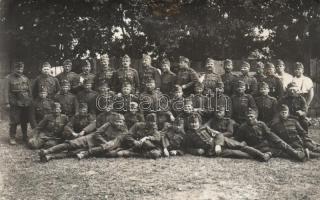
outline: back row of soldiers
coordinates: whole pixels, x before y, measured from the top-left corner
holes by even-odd
[[[215,73],[214,59],[207,59],[205,75],[200,75],[191,68],[189,58],[180,57],[178,74],[173,73],[170,69],[170,60],[164,59],[161,65],[162,72],[151,66],[151,57],[143,54],[143,69],[140,74],[130,66],[130,57],[126,55],[122,58],[122,66],[117,71],[109,66],[109,58],[104,54],[101,59],[101,74],[90,74],[90,62],[85,62],[82,67],[82,74],[72,73],[72,63],[69,59],[64,62],[64,71],[56,77],[49,76],[50,64],[45,62],[42,66],[42,74],[37,77],[32,85],[27,77],[23,75],[24,64],[20,62],[15,64],[15,71],[8,76],[10,115],[10,144],[14,145],[17,125],[21,124],[23,139],[31,148],[40,149],[40,158],[45,161],[72,155],[76,155],[81,158],[91,155],[116,156],[141,156],[156,158],[162,156],[177,155],[186,152],[198,155],[252,158],[267,161],[272,156],[286,156],[302,161],[309,157],[318,157],[319,147],[308,135],[307,109],[313,97],[313,88],[312,81],[303,75],[303,63],[295,63],[295,78],[284,72],[284,61],[276,60],[276,67],[271,63],[257,63],[255,76],[249,76],[250,65],[247,61],[241,64],[241,75],[237,76],[232,72],[233,66],[231,60],[225,60],[224,65],[225,73],[221,76]],[[29,121],[33,130],[32,138],[27,138],[27,125]]]

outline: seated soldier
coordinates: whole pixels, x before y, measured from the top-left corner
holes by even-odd
[[[283,140],[274,133],[270,131],[270,130],[265,123],[257,120],[257,112],[253,110],[249,110],[247,113],[247,122],[243,122],[236,133],[235,138],[239,141],[244,141],[250,146],[263,152],[272,152],[272,155],[276,157],[289,157],[298,161],[303,161],[307,155],[302,151],[298,151],[294,149]]]
[[[189,127],[190,121],[190,117],[194,115],[198,115],[202,120],[202,116],[199,114],[200,113],[193,108],[192,100],[188,98],[186,98],[184,102],[184,104],[183,111],[176,117],[184,119],[185,129],[185,131],[188,125]]]
[[[110,89],[107,84],[103,84],[99,86],[98,93],[91,101],[88,106],[90,108],[95,110],[95,114],[98,115],[103,112],[111,106],[113,106],[113,103],[115,96],[114,92],[110,90]]]
[[[196,155],[216,156],[238,158],[252,158],[257,159],[261,161],[268,161],[271,157],[271,152],[263,153],[258,150],[254,148],[250,147],[243,143],[241,143],[230,138],[225,137],[220,133],[211,129],[207,126],[201,127],[201,118],[197,115],[193,115],[190,119],[190,125],[186,132],[186,137],[185,148],[187,152]]]
[[[136,102],[131,102],[130,105],[129,111],[125,112],[124,115],[126,124],[129,130],[135,123],[145,121],[144,116],[142,112],[140,112],[138,103]]]
[[[137,102],[137,104],[139,100],[137,95],[132,93],[132,85],[128,82],[122,84],[121,93],[119,93],[114,97],[114,101],[113,106],[115,111],[123,114],[128,111],[130,110],[130,103],[133,102]]]
[[[45,148],[53,146],[58,144],[64,141],[63,135],[63,131],[65,126],[68,122],[69,121],[67,116],[63,114],[61,114],[61,105],[58,103],[54,103],[53,106],[53,113],[51,114],[46,115],[43,120],[41,120],[37,126],[33,131],[33,136],[30,138],[29,143],[30,148],[34,149]]]
[[[95,120],[95,116],[89,113],[88,112],[88,105],[85,103],[80,103],[79,106],[79,113],[78,113],[70,119],[70,121],[64,128],[64,138],[69,139],[69,140],[72,139],[83,136],[84,135],[88,133],[85,128],[92,122]]]
[[[47,97],[48,93],[46,88],[41,88],[38,95],[34,100],[32,104],[31,110],[33,121],[34,119],[37,125],[43,118],[44,120],[45,115],[53,113],[52,112],[52,110],[54,101],[48,98]]]
[[[198,110],[199,112],[203,113],[205,112],[205,108],[207,104],[207,100],[208,100],[206,96],[204,94],[203,96],[204,86],[202,83],[198,82],[197,81],[194,85],[194,93],[191,94],[189,98],[193,101],[192,102],[194,109]]]
[[[276,113],[277,113],[277,100],[275,97],[271,97],[268,93],[269,93],[269,86],[267,83],[263,82],[262,81],[259,85],[259,96],[258,96],[255,98],[257,106],[259,111],[258,118],[259,121],[263,121],[265,123],[269,125],[274,118]]]
[[[223,134],[225,137],[232,138],[235,129],[238,125],[235,121],[230,118],[226,117],[225,116],[225,107],[223,106],[218,106],[214,114],[213,118],[210,119],[205,125],[216,131],[217,131]]]
[[[78,111],[78,101],[75,95],[74,95],[69,92],[70,90],[70,84],[67,80],[63,80],[62,83],[60,92],[57,94],[56,94],[54,98],[56,102],[59,102],[61,106],[61,112],[69,117],[71,117],[77,113]]]
[[[183,112],[184,102],[183,92],[182,87],[178,85],[174,85],[171,91],[172,92],[172,96],[169,102],[170,110],[173,114],[175,117],[182,113]]]
[[[89,155],[90,149],[94,149],[96,147],[100,147],[103,149],[107,149],[110,147],[115,146],[119,139],[128,133],[127,127],[125,126],[124,119],[123,115],[119,114],[115,114],[113,120],[110,122],[106,123],[102,126],[95,132],[72,140],[68,140],[61,144],[52,147],[47,149],[43,149],[39,152],[40,160],[46,162],[52,159],[58,158],[54,154],[66,151],[85,150],[77,154],[78,158],[80,159]]]
[[[305,146],[304,142],[308,140],[309,140],[307,133],[301,126],[297,120],[290,118],[289,117],[289,109],[287,105],[282,105],[280,109],[279,120],[273,122],[271,126],[271,130],[275,133],[283,140],[294,149],[301,152],[305,151],[308,158],[318,158],[320,157],[320,153],[318,153],[311,151]]]
[[[172,124],[170,123],[166,123],[165,127],[161,130],[161,142],[163,150],[163,153],[165,157],[180,155],[183,155],[184,153],[183,149],[183,145],[185,141],[184,121],[183,119],[179,118],[177,118]]]
[[[92,80],[88,79],[85,79],[83,82],[83,87],[77,94],[77,99],[79,103],[86,103],[88,106],[88,112],[92,114],[95,114],[96,110],[96,98],[98,93],[97,92],[92,90]]]
[[[173,115],[170,111],[160,111],[158,112],[157,113],[157,121],[158,129],[161,130],[165,127],[165,125],[174,121],[175,119]]]

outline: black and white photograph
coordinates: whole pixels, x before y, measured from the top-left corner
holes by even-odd
[[[264,200],[282,199],[293,200],[320,200],[320,0],[0,0],[0,200]]]

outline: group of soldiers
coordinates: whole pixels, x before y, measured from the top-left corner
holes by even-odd
[[[249,74],[250,64],[244,61],[241,65],[241,75],[236,75],[233,71],[233,62],[228,59],[224,61],[224,74],[220,75],[216,73],[215,60],[208,58],[205,65],[206,73],[200,74],[192,69],[188,58],[180,56],[177,73],[171,72],[171,62],[167,59],[162,59],[160,69],[153,67],[151,57],[144,53],[142,57],[142,69],[139,73],[131,65],[131,59],[127,54],[121,58],[121,66],[117,69],[110,66],[108,54],[104,54],[99,61],[100,72],[96,74],[91,73],[91,63],[85,60],[81,65],[82,72],[78,74],[72,71],[72,61],[67,59],[63,63],[64,72],[54,77],[49,74],[51,66],[48,62],[42,64],[40,75],[32,83],[24,74],[24,62],[14,63],[14,72],[8,76],[8,82],[10,117],[9,144],[16,145],[16,128],[20,124],[24,142],[32,149],[38,149],[40,160],[46,162],[50,160],[68,157],[77,157],[81,159],[93,156],[106,157],[136,157],[155,158],[182,155],[186,153],[202,156],[256,159],[260,161],[267,161],[272,157],[283,157],[299,161],[320,157],[320,146],[309,137],[308,128],[310,124],[307,117],[308,109],[313,97],[313,84],[310,78],[303,75],[304,71],[303,63],[297,62],[294,66],[294,76],[285,72],[285,63],[281,60],[276,60],[275,64],[258,62],[255,67],[256,72],[253,76]],[[32,133],[27,135],[28,123],[32,126]]]

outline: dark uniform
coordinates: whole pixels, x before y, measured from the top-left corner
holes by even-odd
[[[68,116],[68,117],[72,117],[74,115],[78,112],[78,101],[76,96],[69,92],[65,93],[61,91],[53,99],[61,104],[62,113]],[[62,87],[66,86],[70,86],[70,83],[66,81],[64,81],[62,85]]]
[[[131,102],[135,102],[137,103],[139,102],[139,98],[138,95],[132,94],[127,95],[119,94],[114,97],[113,107],[116,112],[123,113],[123,114],[128,111],[130,110],[130,104]]]
[[[167,123],[165,127],[161,130],[161,141],[163,149],[164,149],[168,150],[170,155],[182,155],[184,154],[183,150],[185,141],[186,134],[183,128],[183,124],[182,122],[182,126],[179,124],[181,120],[177,119],[174,123],[173,125],[169,123]]]
[[[38,123],[43,119],[45,115],[49,114],[53,111],[52,110],[54,102],[52,99],[46,98],[42,98],[38,97],[33,101],[32,108],[32,118],[36,121],[34,122]],[[47,92],[47,89],[43,88],[40,92]]]
[[[30,140],[29,139],[29,144],[31,148],[36,149],[53,146],[64,141],[63,134],[64,128],[66,124],[67,124],[69,120],[67,116],[63,114],[59,113],[61,112],[61,106],[59,103],[54,103],[53,111],[54,110],[58,109],[60,110],[58,113],[50,114],[46,115],[42,121],[40,121],[40,122],[34,130],[34,134]]]
[[[216,73],[214,69],[214,60],[210,58],[208,58],[206,62],[207,68],[207,72],[205,73],[203,82],[204,86],[204,94],[209,94],[209,90],[210,91],[213,93],[214,93],[217,86],[218,82],[221,82],[222,80],[219,74]]]
[[[74,72],[70,71],[71,72],[64,71],[63,72],[56,76],[56,77],[59,81],[60,85],[65,80],[66,80],[70,83],[71,87],[71,91],[72,93],[76,93],[77,88],[78,88],[80,83],[80,79],[79,75]],[[71,65],[72,68],[72,64],[71,60],[68,59],[63,62],[64,65]]]
[[[219,118],[215,116],[213,118],[209,120],[206,124],[208,126],[212,129],[217,131],[221,133],[226,137],[233,137],[234,131],[235,125],[236,127],[236,122],[230,118],[226,117]],[[218,110],[220,108],[224,109],[224,107],[219,107]]]
[[[97,74],[95,78],[95,89],[98,89],[100,85],[105,84],[107,84],[110,89],[114,90],[113,80],[115,71],[113,68],[109,67],[107,68],[103,68],[103,71]]]
[[[34,99],[35,98],[36,98],[42,88],[47,88],[48,92],[48,98],[49,98],[53,99],[56,94],[60,91],[60,85],[58,79],[50,75],[41,74],[36,78],[34,82],[32,91]]]
[[[198,75],[195,70],[191,68],[188,66],[189,67],[185,67],[179,70],[177,74],[177,80],[176,84],[181,85],[179,86],[184,86],[183,90],[185,96],[189,96],[192,92],[193,93],[195,83],[198,82]],[[189,65],[190,63],[189,59],[182,56],[180,56],[179,60],[180,64],[181,62],[186,64],[184,65]]]
[[[24,65],[21,61],[15,64],[15,70],[21,70],[21,72],[15,72],[11,74],[7,77],[8,81],[8,96],[10,108],[10,128],[9,132],[10,136],[10,143],[15,144],[15,138],[17,126],[20,123],[24,141],[27,141],[27,124],[31,116],[31,106],[32,102],[31,87],[30,82],[28,78],[22,74],[23,72]],[[31,120],[31,126],[33,127],[36,125]]]
[[[172,89],[173,96],[169,101],[170,110],[175,117],[179,115],[183,111],[184,103],[183,92],[181,86],[177,85],[174,85]],[[179,93],[179,96],[175,95]]]
[[[276,98],[276,99],[280,99],[283,96],[284,92],[282,83],[280,79],[274,75],[267,76],[266,77],[263,81],[267,83],[269,85],[269,89],[270,89],[269,95]]]
[[[172,89],[173,89],[172,87],[176,84],[177,80],[177,78],[176,74],[171,71],[170,68],[170,62],[168,59],[164,59],[162,62],[162,69],[163,67],[162,73],[160,79],[161,77],[161,83],[160,90],[163,94],[170,95],[171,95]],[[165,69],[163,69],[167,66],[169,66]]]
[[[124,117],[125,117],[126,124],[129,130],[135,123],[139,122],[143,122],[145,121],[143,113],[139,112],[133,113],[129,111],[128,111],[124,113]]]
[[[209,96],[208,107],[207,107],[210,114],[211,115],[216,111],[218,107],[222,107],[221,106],[225,108],[225,116],[227,117],[231,117],[232,115],[232,102],[230,97],[225,94],[224,93],[224,85],[222,81],[221,81],[217,83],[217,85],[215,93],[209,93]]]
[[[94,114],[96,113],[96,98],[98,94],[98,93],[90,88],[86,88],[88,89],[82,89],[82,90],[78,92],[77,97],[78,102],[81,103],[86,103],[88,106],[88,112]],[[88,79],[89,80],[84,80],[84,83],[82,84],[86,85],[87,84],[92,86],[92,82]]]
[[[256,78],[258,86],[259,86],[260,83],[263,82],[263,81],[266,76],[264,74],[264,64],[261,62],[257,62],[256,67],[256,72],[253,76],[255,77],[253,78]]]
[[[139,75],[140,75],[141,88],[141,91],[144,91],[144,87],[146,83],[149,79],[154,79],[155,81],[155,86],[156,88],[160,88],[161,84],[161,79],[159,71],[154,67],[150,65],[146,65],[148,66],[144,66],[142,70]],[[142,59],[149,59],[151,65],[151,57],[149,55],[145,54],[144,53]]]

